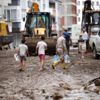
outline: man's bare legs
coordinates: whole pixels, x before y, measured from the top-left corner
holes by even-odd
[[[20,65],[19,68],[20,66],[20,71],[24,71],[25,69],[25,61],[20,61]]]
[[[40,65],[39,71],[42,71],[44,68],[44,60],[41,60],[40,63],[39,67]]]
[[[39,71],[43,70],[44,68],[45,56],[46,55],[40,55],[40,67]]]

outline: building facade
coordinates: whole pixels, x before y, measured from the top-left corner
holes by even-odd
[[[5,17],[8,22],[12,23],[12,31],[23,31],[25,29],[26,13],[27,9],[32,6],[30,5],[34,2],[37,2],[39,4],[40,12],[50,12],[51,16],[53,20],[52,29],[57,31],[58,33],[59,29],[60,31],[62,27],[69,28],[67,27],[71,27],[72,24],[76,24],[77,23],[76,4],[76,0],[11,0],[11,2],[9,2],[7,6],[3,7],[6,9],[4,9],[4,13]]]
[[[59,31],[59,29],[61,26],[60,20],[61,14],[60,9],[58,9],[62,7],[60,7],[61,5],[61,1],[59,0],[11,0],[11,3],[8,4],[8,6],[5,6],[5,11],[4,9],[5,15],[5,17],[7,21],[12,23],[12,31],[23,31],[25,29],[26,13],[27,10],[30,6],[31,8],[32,3],[35,2],[39,4],[40,13],[41,12],[50,12],[52,17],[53,21],[52,29],[55,30]]]
[[[65,28],[71,28],[72,24],[77,24],[77,17],[76,8],[77,10],[76,4],[76,0],[63,0],[63,4],[62,2],[63,8],[63,15],[62,20],[63,24],[62,22],[63,25],[61,25]]]
[[[87,1],[85,0],[77,0],[77,24],[81,24],[82,20],[82,12],[84,5],[84,1]],[[92,8],[95,10],[100,10],[100,0],[91,0],[92,4]]]
[[[9,5],[5,7],[5,12],[6,20],[10,23],[12,23],[12,30],[13,32],[22,31],[25,29],[25,23],[26,15],[26,11],[28,7],[28,5],[29,7],[32,2],[33,1],[28,0],[11,0],[11,3],[7,4]]]
[[[7,4],[12,2],[10,1],[12,0],[0,0],[0,18],[1,20],[5,18],[4,11],[5,6],[9,5]]]

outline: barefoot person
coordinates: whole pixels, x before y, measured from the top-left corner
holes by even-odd
[[[47,45],[45,41],[44,42],[45,38],[45,37],[42,36],[41,39],[37,44],[36,49],[38,52],[38,53],[40,60],[40,66],[39,64],[40,68],[39,71],[43,70],[44,66],[45,56],[45,50],[47,49]]]
[[[25,45],[25,40],[21,40],[21,44],[19,44],[17,51],[18,54],[20,59],[20,70],[18,71],[24,71],[25,69],[25,65],[26,57],[28,53],[28,48],[26,44]]]

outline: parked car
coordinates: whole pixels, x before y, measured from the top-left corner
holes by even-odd
[[[100,53],[100,30],[98,31],[91,32],[93,33],[90,35],[89,43],[93,53],[93,57],[97,59],[98,57],[99,59]]]

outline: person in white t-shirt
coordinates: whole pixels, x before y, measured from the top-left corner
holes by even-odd
[[[45,51],[47,48],[47,43],[43,40],[45,40],[45,37],[41,36],[41,40],[37,43],[36,49],[38,52],[38,53],[40,60],[40,70],[39,68],[40,71],[43,70],[44,66],[45,56]]]
[[[19,51],[17,51],[20,58],[20,68],[21,66],[20,71],[24,71],[25,65],[26,57],[28,53],[28,47],[25,43],[25,40],[22,40],[20,45],[19,43],[18,50]]]
[[[88,34],[84,29],[83,32],[82,38],[86,44],[86,52],[88,50],[89,44],[89,35]]]
[[[88,33],[85,31],[83,31],[82,39],[86,42],[87,41],[89,37],[88,38]]]

